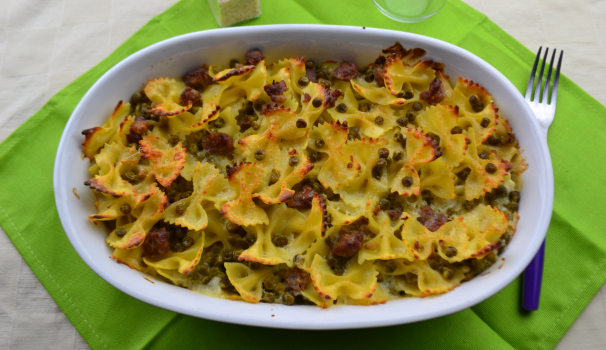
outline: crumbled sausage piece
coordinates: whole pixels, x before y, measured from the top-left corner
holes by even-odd
[[[240,132],[244,132],[245,131],[252,127],[253,120],[250,119],[250,116],[246,116],[242,118],[240,124]]]
[[[288,90],[288,88],[283,80],[280,81],[265,85],[264,88],[265,91],[269,96],[274,103],[282,103],[287,100],[286,99],[285,95],[284,97],[284,92]]]
[[[183,76],[183,82],[187,85],[191,87],[196,88],[203,89],[212,84],[212,77],[208,74],[208,70],[205,68],[199,68],[199,69],[191,71],[187,73]]]
[[[262,115],[266,115],[267,112],[270,112],[276,109],[280,108],[280,106],[276,103],[270,103],[262,105],[261,110],[259,113]]]
[[[265,58],[262,54],[259,49],[252,49],[254,50],[247,51],[246,54],[246,58],[244,64],[245,65],[256,65],[260,62]]]
[[[392,221],[394,221],[396,220],[402,215],[403,211],[399,209],[391,209],[387,211],[387,213]]]
[[[140,135],[144,135],[147,131],[148,129],[145,118],[141,116],[138,116],[130,127],[130,133],[132,133]]]
[[[311,281],[309,274],[297,268],[293,268],[288,270],[284,277],[285,281],[284,285],[286,290],[292,290],[296,292],[300,292],[306,288],[306,287]]]
[[[317,83],[317,70],[316,72],[315,68],[306,68],[306,76],[309,80],[311,82]]]
[[[342,92],[339,90],[330,90],[330,89],[326,91],[326,94],[324,104],[325,107],[330,108],[334,107],[335,105],[336,100],[341,96],[342,96]]]
[[[429,89],[420,93],[420,99],[425,101],[432,105],[435,105],[440,102],[445,98],[444,87],[443,89],[442,81],[436,78],[430,83]]]
[[[127,142],[129,143],[133,143],[137,144],[142,140],[142,136],[138,134],[132,133],[130,133],[126,135]]]
[[[424,206],[419,210],[420,217],[416,220],[426,227],[429,231],[434,232],[436,231],[443,225],[448,221],[448,217],[443,213],[437,213],[429,206]]]
[[[298,209],[308,209],[312,207],[313,194],[314,194],[312,187],[308,186],[304,186],[301,190],[296,192],[291,199],[287,202],[287,206],[291,208]]]
[[[203,149],[209,153],[214,154],[226,155],[230,153],[234,150],[233,141],[232,137],[230,135],[223,133],[215,133],[213,134],[208,134],[202,141]]]
[[[311,97],[308,93],[304,93],[302,102],[304,103],[308,103],[311,99]]]
[[[376,69],[374,73],[374,79],[378,86],[381,87],[385,86],[385,82],[384,77],[386,70],[382,68],[376,68]]]
[[[361,249],[363,244],[364,236],[364,232],[360,231],[346,234],[341,234],[331,249],[331,254],[343,257],[351,257]]]
[[[348,81],[357,77],[358,77],[358,70],[357,66],[353,63],[345,61],[346,62],[342,62],[340,66],[335,69],[334,68],[333,77],[334,77],[340,80]]]
[[[170,249],[170,243],[171,233],[164,228],[153,228],[147,235],[143,244],[143,249],[147,257],[152,257],[157,255],[161,255],[167,253]]]
[[[383,54],[390,55],[394,54],[400,58],[403,58],[409,52],[398,42],[395,43],[395,44],[383,50],[382,49]]]
[[[186,89],[181,93],[180,97],[180,101],[182,105],[186,105],[193,104],[200,100],[200,94],[197,90],[193,89],[190,87],[186,87]]]
[[[360,231],[364,233],[365,235],[369,235],[373,233],[368,229],[369,220],[365,217],[361,217],[349,225],[342,226],[340,230],[340,234],[347,234]]]

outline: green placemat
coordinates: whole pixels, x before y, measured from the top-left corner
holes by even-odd
[[[546,349],[553,348],[606,280],[606,240],[599,223],[606,208],[606,188],[597,186],[606,167],[596,155],[606,140],[606,108],[565,77],[561,78],[557,115],[549,135],[555,175],[555,206],[547,243],[545,271],[540,311],[527,313],[520,311],[520,279],[481,304],[453,315],[414,324],[373,329],[334,331],[294,331],[258,328],[225,324],[180,315],[142,303],[122,293],[105,282],[89,269],[75,252],[64,234],[54,204],[52,177],[55,154],[62,131],[71,113],[88,88],[109,68],[135,51],[173,36],[217,27],[205,0],[184,0],[153,19],[105,60],[57,94],[39,111],[0,145],[0,224],[47,290],[91,347],[95,349],[184,348],[310,349],[315,348],[421,349],[442,348]],[[440,39],[467,49],[487,61],[508,77],[521,91],[525,88],[534,55],[487,18],[458,0],[451,0],[441,12],[429,20],[415,24],[404,24],[389,20],[377,11],[370,0],[327,1],[323,0],[263,0],[263,15],[245,25],[288,23],[337,24],[385,28],[417,33]]]

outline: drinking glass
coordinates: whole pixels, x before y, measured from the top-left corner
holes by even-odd
[[[386,16],[397,21],[408,23],[418,22],[428,18],[440,11],[445,4],[447,0],[373,0],[376,7]]]

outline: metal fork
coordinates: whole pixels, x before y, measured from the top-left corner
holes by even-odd
[[[561,66],[563,55],[563,51],[560,53],[557,66],[555,73],[550,96],[549,91],[550,82],[553,65],[557,50],[553,50],[547,76],[543,87],[542,96],[540,96],[542,80],[545,66],[547,59],[549,48],[546,48],[534,93],[532,95],[536,72],[542,49],[540,46],[530,76],[525,96],[525,99],[536,116],[543,131],[547,134],[548,130],[554,119],[556,108],[557,93]],[[545,244],[545,240],[539,250],[524,272],[523,289],[523,308],[529,311],[538,310],[542,278]]]

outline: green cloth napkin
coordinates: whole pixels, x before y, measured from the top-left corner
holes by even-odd
[[[52,181],[55,154],[62,131],[71,113],[89,87],[107,70],[132,53],[159,41],[178,35],[218,27],[205,0],[183,0],[153,19],[105,60],[57,94],[39,111],[0,145],[0,224],[44,286],[87,342],[93,349],[184,348],[308,349],[317,348],[417,349],[440,348],[547,349],[555,346],[606,279],[606,239],[600,226],[601,214],[606,212],[606,190],[601,180],[606,169],[597,152],[606,142],[606,108],[565,77],[560,80],[557,115],[548,135],[555,175],[555,207],[547,242],[542,298],[539,311],[527,313],[520,309],[521,282],[519,278],[498,294],[474,307],[449,316],[419,323],[374,329],[331,331],[303,331],[268,329],[226,324],[181,315],[148,305],[122,293],[101,279],[84,264],[66,238],[55,208]],[[447,41],[470,51],[487,61],[508,77],[522,92],[525,88],[535,55],[484,16],[458,0],[450,0],[442,11],[428,20],[415,24],[402,24],[384,17],[369,0],[328,1],[324,0],[263,0],[263,15],[245,25],[288,23],[335,24],[384,28],[417,33]]]

